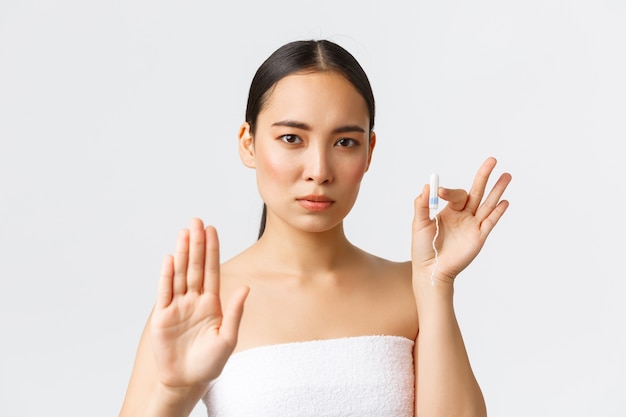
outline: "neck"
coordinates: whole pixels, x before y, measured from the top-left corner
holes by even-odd
[[[338,269],[348,258],[354,255],[355,248],[346,238],[342,223],[329,230],[321,232],[309,232],[295,229],[282,224],[268,224],[263,235],[256,244],[257,249],[265,252],[264,258],[269,262],[276,260],[275,265],[282,265],[288,270],[296,274],[313,275],[324,273]]]

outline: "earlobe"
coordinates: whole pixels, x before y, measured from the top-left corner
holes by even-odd
[[[238,138],[238,145],[240,157],[244,165],[250,168],[256,168],[255,160],[254,147],[254,142],[251,131],[251,127],[249,123],[245,122],[242,125],[239,131]]]
[[[370,166],[373,152],[376,144],[376,136],[375,132],[372,131],[370,135],[369,146],[369,151],[366,169],[366,173]]]

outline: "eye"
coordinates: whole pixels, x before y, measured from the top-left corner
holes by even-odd
[[[341,138],[335,143],[340,147],[353,147],[358,145],[359,144],[356,140],[348,138]]]
[[[286,134],[288,135],[281,135],[279,139],[284,142],[288,144],[297,144],[302,142],[302,139],[296,135],[290,134]]]

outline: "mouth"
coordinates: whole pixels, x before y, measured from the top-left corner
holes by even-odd
[[[308,195],[306,196],[298,197],[296,200],[301,206],[308,210],[313,211],[323,211],[331,207],[334,202],[335,201],[324,195]]]

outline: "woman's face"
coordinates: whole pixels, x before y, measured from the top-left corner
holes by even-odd
[[[257,118],[255,136],[251,136],[248,125],[244,124],[240,133],[240,150],[242,159],[247,166],[255,168],[259,192],[268,209],[267,228],[276,222],[281,222],[304,231],[327,231],[340,224],[354,205],[363,175],[368,169],[376,138],[369,130],[369,114],[365,101],[352,84],[339,74],[332,72],[316,72],[312,73],[297,73],[285,77],[276,84]]]

